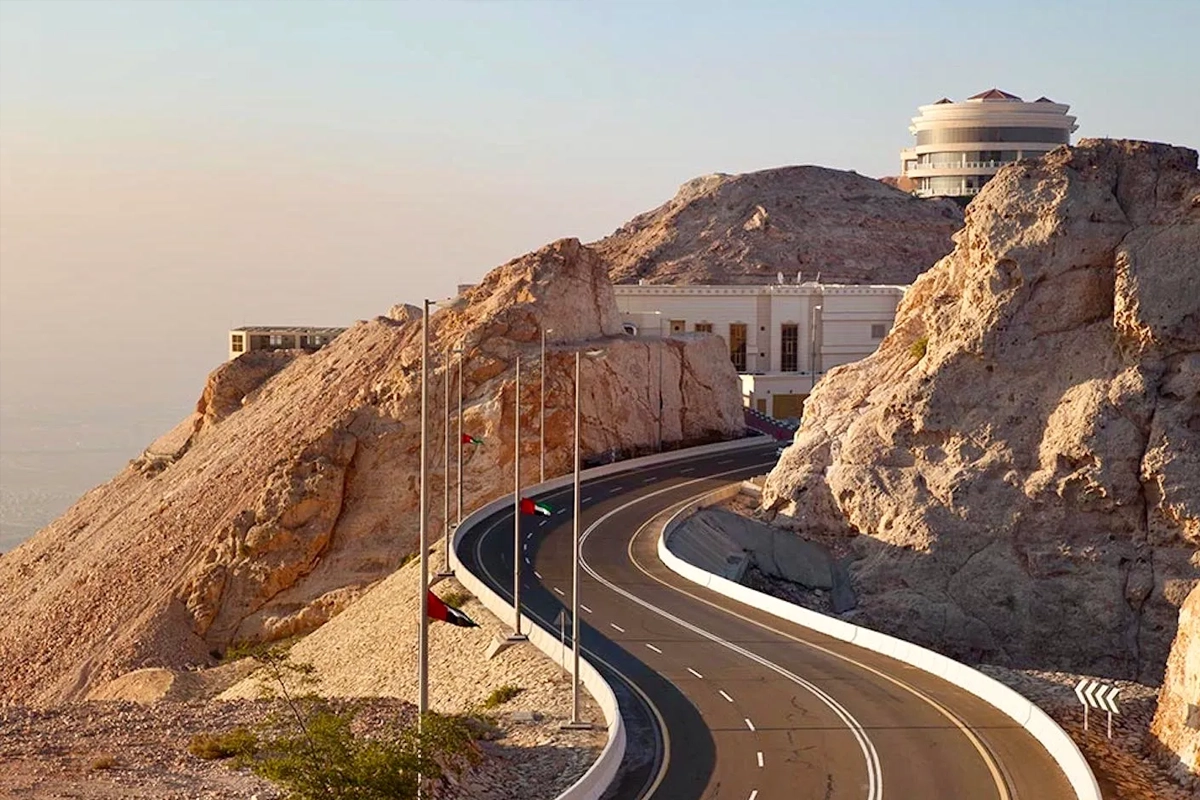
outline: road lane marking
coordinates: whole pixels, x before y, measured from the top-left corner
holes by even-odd
[[[748,727],[750,731],[754,731],[756,730],[752,722],[749,718],[745,718],[744,720]]]
[[[815,684],[761,656],[663,610],[613,583],[595,571],[581,554],[580,563],[589,574],[612,591],[675,623],[680,626],[745,657],[777,673],[805,689],[832,710],[851,732],[859,746],[865,760],[868,783],[867,800],[881,800],[883,788],[880,761],[875,745],[859,721],[833,697]],[[614,515],[648,499],[692,484],[758,468],[767,464],[754,463],[719,473],[708,475],[648,493],[625,503],[611,510],[592,523],[582,535],[581,546],[591,534]],[[650,523],[648,519],[631,538],[628,548],[630,561],[641,571],[659,583],[698,599],[694,596],[655,577],[640,565],[632,553],[632,545],[641,531]],[[680,502],[680,507],[709,492],[703,492]],[[724,608],[708,602],[709,606],[729,612]],[[1009,800],[1006,794],[1001,800]]]
[[[544,526],[547,522],[549,520],[544,519],[540,519],[538,523],[539,527]]]
[[[627,632],[623,628],[619,626],[614,623],[610,623],[610,626],[618,631],[622,633],[623,633]]]
[[[645,484],[651,483],[659,479],[655,476],[651,476],[643,479],[642,483]]]
[[[554,591],[560,595],[565,597],[565,593],[559,588],[558,587],[554,587]]]
[[[539,580],[542,579],[542,576],[538,571],[534,570],[534,573],[535,575]]]
[[[611,495],[619,492],[622,491],[623,487],[619,486],[615,486],[609,490]]]
[[[751,794],[749,796],[748,800],[755,800],[758,796],[758,790],[756,789],[752,790]]]
[[[524,560],[526,564],[530,564],[531,563],[529,558],[525,556]]]
[[[585,496],[581,498],[581,503],[586,503],[590,502],[592,498],[589,496]]]
[[[654,645],[646,642],[646,647],[657,653],[661,654],[664,652]]]
[[[689,672],[699,679],[703,679],[703,675],[688,666],[687,671]]]
[[[732,463],[733,463],[733,459],[727,459],[725,460],[718,461],[717,460],[716,465],[720,466],[725,465]]]
[[[719,694],[730,703],[734,702],[733,698],[729,695],[723,690],[719,690]]]
[[[681,473],[687,473],[694,472],[696,468],[692,467],[686,467],[688,468],[683,468],[678,471]]]
[[[567,508],[563,508],[555,512],[560,515],[565,514],[566,514],[568,510]]]
[[[580,608],[582,608],[585,612],[590,613],[592,613],[592,609],[585,605],[581,604],[580,603]]]
[[[759,768],[762,768],[764,765],[764,759],[762,751],[757,751],[757,763]]]

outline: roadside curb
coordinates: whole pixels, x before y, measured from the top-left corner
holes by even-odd
[[[555,800],[599,800],[618,773],[626,750],[626,734],[614,690],[586,657],[581,657],[579,678],[583,686],[600,706],[608,727],[608,740],[597,759],[584,775]],[[486,585],[481,578],[468,571],[458,555],[458,548],[465,534],[495,512],[513,505],[513,495],[507,494],[490,501],[467,516],[453,535],[450,560],[456,579],[492,613],[510,624],[514,621],[512,606]],[[650,455],[580,471],[582,482],[640,468],[719,453],[761,446],[772,440],[763,436],[751,436],[741,439]],[[557,634],[521,613],[522,630],[526,631],[530,642],[569,674],[572,660],[561,648]],[[569,474],[523,489],[525,496],[540,495],[573,485],[573,475]]]

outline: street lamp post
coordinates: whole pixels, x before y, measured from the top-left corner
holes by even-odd
[[[450,464],[450,374],[451,368],[450,355],[462,353],[461,348],[452,349],[446,345],[444,352],[444,460],[444,484],[443,493],[444,503],[443,524],[444,546],[444,562],[442,570],[437,576],[441,578],[451,577],[454,573],[451,567],[450,555],[452,530],[456,527],[450,524],[450,499],[449,486]],[[458,474],[457,478],[459,489],[459,521],[461,521],[461,484],[462,480],[461,459],[461,438],[460,434]],[[461,434],[461,383],[459,389],[459,426]],[[460,382],[461,380],[461,355],[460,356]]]
[[[513,501],[514,523],[514,587],[513,592],[514,632],[508,637],[509,641],[526,639],[521,630],[520,602],[521,564],[522,545],[521,538],[521,511],[520,507],[521,493],[520,458],[520,419],[521,403],[520,380],[520,356],[517,354],[515,367],[514,426],[514,497]]]
[[[546,369],[546,333],[553,332],[553,328],[543,328],[541,332],[541,373],[540,396],[539,431],[540,460],[539,483],[545,483],[545,391]]]
[[[428,630],[429,622],[427,593],[428,589],[428,548],[427,513],[428,509],[427,470],[428,407],[427,382],[429,343],[429,309],[432,301],[424,299],[422,326],[421,396],[421,428],[419,498],[419,586],[421,616],[418,637],[419,660],[418,669],[418,704],[419,718],[423,718],[428,711]]]
[[[572,590],[572,628],[573,664],[571,672],[572,680],[572,707],[571,720],[562,727],[569,729],[590,729],[593,725],[580,719],[580,681],[579,677],[580,659],[579,608],[580,533],[581,523],[581,503],[580,499],[581,469],[580,400],[581,394],[581,353],[577,349],[575,357],[574,404],[574,478],[573,523]],[[603,356],[603,351],[588,351],[588,357]]]
[[[458,364],[458,399],[457,426],[458,441],[457,456],[457,511],[456,528],[461,525],[463,514],[463,443],[462,439],[463,415],[463,363],[465,356],[465,347],[460,345]]]
[[[661,452],[663,448],[663,411],[664,407],[662,385],[663,363],[663,350],[665,347],[665,339],[663,323],[663,316],[661,310],[655,310],[653,313],[658,317],[660,338],[659,349],[658,372],[658,416],[657,420],[658,434],[657,452]]]

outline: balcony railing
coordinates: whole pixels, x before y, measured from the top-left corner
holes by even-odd
[[[996,161],[975,161],[924,163],[918,162],[911,167],[913,171],[921,170],[942,171],[960,171],[966,169],[996,169],[1016,161]]]
[[[980,188],[974,187],[958,187],[950,189],[937,190],[926,188],[918,188],[912,193],[919,197],[931,197],[935,196],[956,197],[975,196],[980,190]]]

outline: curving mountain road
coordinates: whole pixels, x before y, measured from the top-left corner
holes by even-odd
[[[775,462],[775,444],[628,471],[584,483],[581,493],[584,532],[581,589],[581,639],[584,650],[615,689],[629,736],[621,775],[608,798],[725,798],[747,800],[862,798],[1044,800],[1074,797],[1061,771],[1037,741],[1002,713],[961,689],[907,665],[805,629],[691,583],[667,570],[656,557],[657,536],[670,509],[728,482],[762,473]],[[539,496],[557,510],[551,518],[524,518],[523,610],[552,630],[560,610],[571,605],[571,487]],[[512,509],[499,510],[466,533],[457,550],[464,564],[510,602],[513,570]]]

